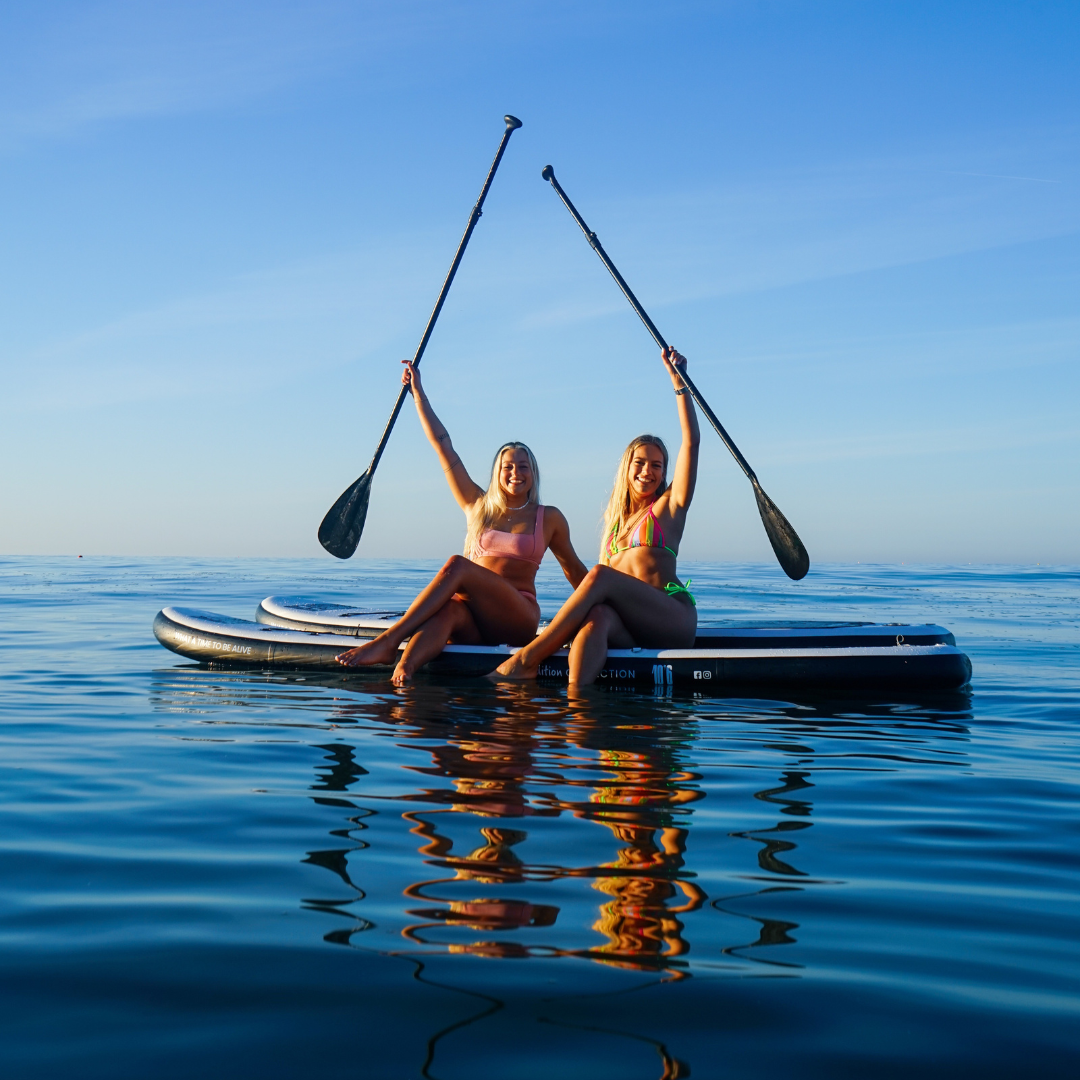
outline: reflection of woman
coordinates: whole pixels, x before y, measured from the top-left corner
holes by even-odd
[[[613,724],[611,710],[592,716],[583,696],[553,719],[550,705],[559,699],[511,694],[497,697],[498,710],[489,716],[486,709],[449,733],[438,715],[425,722],[422,703],[403,709],[394,722],[399,733],[412,728],[420,738],[411,744],[432,761],[418,770],[439,784],[414,790],[409,802],[430,804],[402,815],[424,842],[418,851],[435,873],[405,888],[405,896],[422,904],[407,911],[418,920],[402,930],[403,936],[426,947],[445,947],[450,953],[493,957],[574,956],[630,969],[662,971],[677,979],[689,948],[682,916],[699,909],[706,898],[685,862],[691,804],[704,796],[682,757],[694,731],[687,718],[669,717],[657,739],[642,733],[642,725]],[[593,851],[598,840],[580,831],[601,824],[617,841],[615,856],[582,865],[544,851],[528,854],[533,820],[565,814],[578,818],[577,854]],[[534,932],[567,918],[553,902],[574,904],[573,926],[592,925],[602,940],[550,938]],[[598,892],[599,911],[592,921],[579,912],[594,901],[587,892],[575,892],[572,881]],[[484,844],[462,843],[480,817],[489,819],[479,830]],[[529,927],[533,938],[493,936]],[[635,710],[619,720],[653,718]],[[469,882],[497,888],[470,893]],[[452,822],[461,813],[473,823]],[[606,835],[598,843],[607,850]]]
[[[539,504],[539,473],[532,453],[523,443],[506,443],[496,454],[487,492],[472,480],[452,446],[449,435],[433,411],[414,366],[408,363],[402,379],[411,389],[422,426],[441,460],[450,488],[469,521],[464,556],[452,556],[398,622],[370,642],[337,656],[346,667],[390,663],[398,656],[399,643],[410,637],[391,679],[402,686],[420,666],[439,654],[447,643],[522,645],[534,637],[541,613],[535,595],[535,574],[547,547],[552,550],[573,587],[586,576],[586,569],[572,548],[567,521],[558,509]]]
[[[676,576],[676,555],[696,481],[699,433],[694,407],[678,371],[687,361],[674,350],[664,350],[661,356],[676,389],[682,440],[670,486],[667,481],[668,453],[661,439],[647,434],[634,439],[623,454],[605,517],[605,536],[601,550],[601,563],[590,571],[544,632],[496,669],[506,678],[535,678],[540,663],[573,637],[569,660],[570,685],[591,684],[605,665],[608,647],[676,648],[693,646],[697,622],[694,598]]]

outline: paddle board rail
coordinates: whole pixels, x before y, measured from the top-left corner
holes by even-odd
[[[363,638],[375,637],[403,615],[404,611],[366,611],[344,605],[327,603],[298,597],[271,596],[262,601],[256,611],[256,621],[267,625],[293,629],[337,633]]]

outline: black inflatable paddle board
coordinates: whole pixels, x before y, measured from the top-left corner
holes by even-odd
[[[939,625],[803,622],[719,623],[699,626],[694,648],[612,650],[598,681],[647,689],[675,684],[700,692],[722,694],[744,685],[840,689],[949,690],[961,687],[970,680],[971,665],[949,631]],[[334,657],[392,624],[401,612],[373,612],[292,597],[269,597],[258,606],[256,623],[189,608],[166,607],[156,617],[153,631],[161,644],[188,659],[216,666],[251,666],[267,669],[321,669],[353,674],[388,674],[388,666],[345,670]],[[431,676],[477,677],[489,673],[514,651],[510,646],[451,645],[423,670]],[[547,659],[539,671],[542,679],[567,680],[567,653],[563,649]]]

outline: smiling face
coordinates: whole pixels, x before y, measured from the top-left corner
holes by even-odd
[[[508,503],[514,506],[520,506],[528,497],[533,487],[534,479],[528,453],[523,449],[505,449],[501,456],[498,476],[499,486]]]
[[[655,444],[645,443],[635,447],[628,468],[628,483],[632,499],[636,502],[651,501],[663,481],[665,470],[665,457],[662,450]]]

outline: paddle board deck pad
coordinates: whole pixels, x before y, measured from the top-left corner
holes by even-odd
[[[677,685],[700,692],[723,694],[740,685],[912,690],[951,690],[968,683],[972,666],[947,630],[935,625],[793,622],[700,626],[694,648],[611,650],[598,682],[645,688]],[[388,675],[389,666],[345,669],[335,661],[336,655],[390,625],[400,613],[371,612],[291,598],[271,597],[259,606],[257,623],[194,609],[167,607],[155,617],[154,632],[160,644],[189,659],[213,666],[332,670],[339,673]],[[450,645],[423,670],[431,676],[478,677],[489,673],[515,650],[508,646]],[[541,679],[567,680],[567,652],[562,649],[547,659],[539,670]]]

